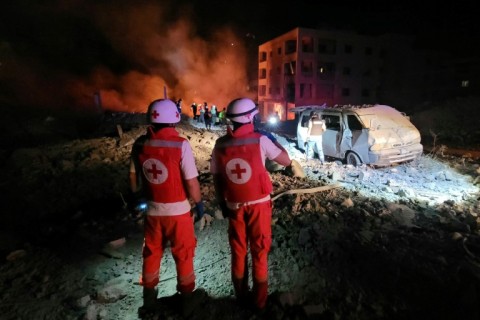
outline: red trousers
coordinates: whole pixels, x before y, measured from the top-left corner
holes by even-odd
[[[146,216],[144,226],[143,264],[142,281],[142,285],[147,288],[153,288],[159,283],[161,262],[166,244],[170,241],[171,251],[176,265],[177,279],[177,290],[181,293],[189,293],[193,291],[195,287],[195,279],[194,266],[193,262],[197,241],[194,230],[194,226],[190,212],[176,216]]]
[[[252,264],[253,290],[255,303],[258,308],[264,308],[267,299],[268,291],[268,254],[270,250],[272,240],[271,226],[272,204],[271,200],[260,203],[241,207],[230,214],[229,219],[229,241],[231,249],[232,258],[231,265],[232,277],[237,297],[244,295],[248,288],[246,286],[248,277],[248,273],[246,261],[249,247],[251,252]],[[238,283],[244,283],[243,289],[238,287]]]

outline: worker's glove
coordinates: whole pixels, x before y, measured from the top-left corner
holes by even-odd
[[[134,208],[135,212],[142,213],[146,212],[146,211],[148,207],[147,200],[144,198],[139,198],[136,203]]]
[[[223,218],[228,218],[230,215],[231,211],[228,207],[225,201],[223,201],[219,203],[220,208],[222,213]]]
[[[298,177],[302,178],[305,177],[305,173],[302,167],[298,161],[294,160],[292,160],[290,165],[285,167],[285,169],[284,171],[286,175],[294,177]]]
[[[203,201],[199,201],[201,202],[196,203],[195,209],[196,213],[195,222],[201,220],[204,215],[204,205]]]
[[[142,192],[130,192],[127,196],[126,202],[126,206],[127,208],[130,212],[134,211],[138,211],[138,208],[142,206],[141,205],[142,203],[146,203],[146,201],[143,196]]]

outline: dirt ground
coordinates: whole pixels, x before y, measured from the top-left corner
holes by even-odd
[[[388,168],[352,167],[333,161],[323,166],[314,160],[306,162],[291,135],[276,135],[291,156],[302,164],[306,178],[291,178],[280,169],[271,173],[274,189],[273,247],[269,259],[270,298],[264,319],[479,319],[480,259],[479,206],[480,160],[471,154],[450,156],[440,148],[433,149],[414,162]],[[140,316],[137,309],[142,305],[141,288],[138,284],[141,269],[142,217],[126,209],[128,157],[134,139],[145,131],[145,126],[125,126],[121,134],[115,130],[90,138],[70,138],[41,145],[5,148],[2,153],[3,168],[0,237],[0,319],[184,319],[168,302],[160,312]],[[206,290],[208,297],[189,319],[260,319],[256,313],[236,305],[230,280],[230,258],[226,230],[229,221],[222,218],[214,201],[213,188],[208,162],[215,140],[225,132],[224,127],[206,131],[201,125],[186,118],[177,128],[191,143],[200,173],[199,177],[209,219],[195,225],[198,242],[195,260],[197,286]],[[173,260],[168,250],[162,263],[159,297],[174,295],[176,279]],[[47,136],[56,128],[54,119],[38,125],[37,133]],[[311,192],[318,187],[325,187],[323,191]]]

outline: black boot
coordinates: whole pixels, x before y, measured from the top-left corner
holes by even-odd
[[[187,318],[191,316],[194,312],[197,309],[206,301],[207,295],[207,294],[204,289],[200,288],[199,288],[190,293],[182,293],[181,296],[182,301],[181,306],[181,313],[183,317]]]
[[[143,306],[141,306],[138,310],[139,316],[141,317],[150,312],[156,311],[160,310],[160,305],[157,300],[157,296],[158,292],[155,288],[145,288],[144,286],[143,291]]]

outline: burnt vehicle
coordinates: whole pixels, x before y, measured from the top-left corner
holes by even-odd
[[[419,130],[413,125],[405,114],[390,106],[377,104],[357,106],[350,105],[329,107],[324,105],[320,106],[298,106],[289,110],[298,114],[297,135],[297,147],[305,151],[305,146],[309,119],[312,111],[318,114],[325,121],[326,130],[323,134],[323,151],[326,157],[342,160],[346,163],[356,166],[363,164],[382,167],[414,160],[422,154],[423,147]]]

